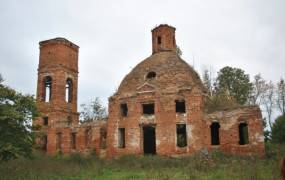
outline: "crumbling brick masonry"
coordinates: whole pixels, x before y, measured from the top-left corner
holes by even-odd
[[[79,115],[77,111],[78,59],[78,46],[63,38],[57,38],[40,42],[40,56],[38,72],[37,103],[41,115],[33,124],[42,126],[42,138],[38,141],[49,155],[60,151],[66,154],[77,151],[82,153],[94,151],[103,157],[112,157],[130,154],[155,154],[173,156],[190,154],[204,150],[220,150],[228,153],[244,155],[253,154],[264,156],[264,142],[261,112],[258,107],[242,107],[231,110],[220,111],[209,114],[205,110],[205,102],[207,98],[207,93],[198,75],[191,66],[181,59],[177,52],[175,36],[175,28],[164,24],[152,29],[152,44],[153,54],[137,65],[123,80],[116,93],[109,98],[109,115],[106,121],[79,124]]]

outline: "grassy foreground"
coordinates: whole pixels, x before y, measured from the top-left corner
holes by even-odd
[[[285,155],[285,145],[267,145],[267,154],[265,158],[251,157],[242,157],[226,155],[218,152],[207,155],[203,154],[197,154],[189,157],[179,158],[174,158],[155,156],[146,156],[142,157],[128,156],[122,157],[118,159],[108,160],[100,160],[95,156],[83,157],[78,154],[74,154],[68,157],[49,157],[38,154],[32,159],[19,159],[6,162],[0,162],[0,179],[11,179],[15,180],[32,179],[38,179],[42,180],[47,179],[104,179],[120,180],[135,179],[159,179],[163,180],[172,179],[199,179],[227,180],[236,179],[241,180],[245,179],[252,180],[274,180],[279,179],[279,173],[278,162],[281,157]]]

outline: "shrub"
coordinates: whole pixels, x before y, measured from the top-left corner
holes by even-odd
[[[285,115],[281,115],[283,116],[279,116],[275,121],[272,128],[272,141],[276,143],[284,143],[285,141]]]
[[[208,98],[205,103],[205,108],[208,113],[214,112],[215,111],[224,110],[233,109],[238,107],[241,106],[237,104],[234,98],[229,95],[228,93],[224,92],[225,93],[221,93],[215,94],[211,97]]]

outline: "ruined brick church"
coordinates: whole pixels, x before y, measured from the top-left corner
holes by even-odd
[[[241,107],[231,110],[218,111],[211,113],[205,112],[205,102],[208,98],[207,93],[198,75],[191,66],[186,63],[177,53],[177,49],[175,37],[175,27],[163,24],[152,29],[152,55],[141,62],[123,79],[116,93],[109,98],[108,119],[89,123],[79,123],[79,114],[77,110],[78,68],[78,53],[79,47],[73,43],[63,38],[56,38],[40,42],[40,51],[38,71],[37,96],[37,106],[41,114],[33,123],[42,127],[40,131],[41,137],[38,142],[47,153],[51,155],[61,152],[67,154],[74,152],[86,153],[94,151],[101,157],[112,157],[131,154],[154,154],[172,156],[193,154],[202,150],[219,150],[227,153],[244,155],[253,154],[264,155],[264,142],[261,110],[257,107]]]

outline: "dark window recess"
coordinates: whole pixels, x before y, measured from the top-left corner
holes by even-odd
[[[143,112],[143,114],[150,115],[154,114],[154,107],[155,109],[154,103],[149,103],[151,104],[142,104]]]
[[[161,44],[162,41],[160,40],[162,40],[160,35],[159,37],[158,35],[157,39],[157,43],[160,44]]]
[[[85,146],[86,148],[90,148],[91,146],[92,135],[92,131],[90,127],[88,127],[85,131]]]
[[[42,147],[43,151],[46,152],[47,150],[47,146],[48,140],[47,135],[44,135],[42,141],[43,141],[42,144],[43,142]]]
[[[128,116],[128,107],[126,103],[122,104],[120,106],[121,111],[121,115],[124,117]]]
[[[118,131],[118,144],[119,148],[125,148],[125,128],[119,128]]]
[[[62,139],[60,138],[62,138],[62,134],[61,133],[57,133],[56,136],[56,150],[60,150],[61,152],[62,146],[61,148],[61,143]]]
[[[242,123],[240,124],[239,125],[239,143],[240,145],[244,145],[249,143],[248,132],[248,125],[246,123]]]
[[[106,149],[107,145],[106,143],[107,133],[106,129],[102,128],[100,128],[100,148],[102,149]]]
[[[220,127],[219,123],[215,122],[213,123],[212,123],[210,127],[211,129],[211,144],[214,145],[220,145],[219,133],[219,129]]]
[[[48,117],[46,116],[47,117],[43,117],[43,125],[48,125]]]
[[[71,133],[71,147],[72,149],[76,149],[76,133]]]
[[[156,73],[152,71],[148,73],[146,77],[148,79],[154,79],[156,77]]]
[[[73,117],[69,116],[67,118],[67,124],[70,125],[72,124],[72,118]]]
[[[185,113],[186,111],[185,105],[185,101],[180,101],[176,100],[175,103],[176,101],[176,112],[179,113]]]
[[[44,82],[43,97],[44,102],[49,102],[51,98],[52,82],[52,78],[50,76],[46,76],[48,77],[45,77]]]
[[[179,147],[183,147],[187,146],[187,137],[186,128],[186,124],[178,124],[176,125],[177,141],[177,146]]]
[[[73,87],[72,83],[73,84],[71,79],[69,77],[66,82],[66,92],[65,90],[66,94],[65,92],[65,98],[66,102],[70,103],[72,100],[72,88],[73,90],[72,85]]]

